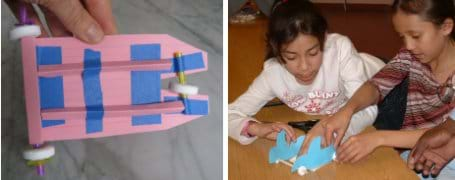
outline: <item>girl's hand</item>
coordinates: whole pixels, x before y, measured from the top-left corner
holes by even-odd
[[[303,155],[307,153],[309,146],[313,139],[318,136],[323,136],[324,134],[324,128],[322,127],[322,123],[326,121],[327,118],[322,118],[318,123],[313,126],[309,132],[305,135],[305,138],[300,150],[299,155]],[[325,147],[325,143],[326,145],[324,138],[322,138],[321,145],[321,146]]]
[[[257,136],[261,138],[265,138],[271,140],[276,140],[277,135],[281,130],[285,130],[286,134],[286,139],[289,144],[291,141],[295,141],[295,133],[292,127],[283,123],[279,122],[273,123],[259,123],[253,122],[248,128],[248,133],[252,135]]]
[[[354,163],[358,161],[366,156],[372,152],[380,145],[380,141],[381,137],[380,138],[377,132],[372,132],[370,133],[361,134],[353,136],[352,136],[337,149],[337,160],[341,162],[345,162]]]
[[[337,147],[341,141],[348,127],[350,120],[352,116],[352,113],[345,111],[340,110],[340,111],[331,116],[327,118],[324,118],[311,129],[306,136],[299,154],[302,155],[306,153],[313,138],[319,136],[323,136],[321,143],[321,147],[326,147],[332,143],[333,136],[334,132],[338,135],[335,138],[335,147]]]
[[[324,131],[324,137],[322,142],[322,146],[325,147],[333,143],[334,143],[335,148],[338,148],[343,138],[351,120],[353,112],[348,110],[345,110],[341,109],[341,110],[326,119],[321,125],[323,127]]]

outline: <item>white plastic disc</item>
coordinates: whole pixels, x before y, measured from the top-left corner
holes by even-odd
[[[169,89],[174,92],[189,95],[194,95],[198,93],[198,87],[196,86],[189,85],[185,84],[173,83],[171,82],[169,85]]]
[[[332,157],[332,160],[337,161],[335,152]]]
[[[297,171],[300,176],[302,176],[308,173],[308,172],[306,168],[302,166],[303,167],[299,167]]]
[[[15,28],[11,31],[10,32],[10,39],[13,40],[17,40],[22,38],[23,37],[29,36],[36,37],[40,35],[41,35],[41,31],[39,26],[35,25],[23,25]]]
[[[29,149],[24,151],[23,154],[24,159],[33,161],[38,160],[43,160],[51,157],[55,154],[55,150],[54,146],[48,145],[35,149]]]

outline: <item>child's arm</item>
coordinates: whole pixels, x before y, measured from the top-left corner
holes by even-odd
[[[322,126],[325,128],[325,132],[324,137],[326,141],[325,145],[334,143],[335,147],[338,147],[345,133],[352,118],[353,114],[369,106],[377,103],[379,99],[380,94],[377,88],[371,82],[367,81],[358,89],[345,106],[341,108],[338,112],[328,118],[324,121]],[[333,142],[333,135],[334,133],[338,134]]]
[[[254,81],[250,86],[247,91],[238,98],[233,103],[229,104],[228,111],[228,132],[229,136],[237,141],[242,144],[250,144],[258,137],[254,136],[247,136],[243,133],[247,131],[246,127],[249,123],[249,121],[258,122],[255,118],[251,117],[257,113],[267,102],[275,97],[269,84],[267,84],[271,82],[266,80],[266,76],[264,70]]]
[[[385,146],[399,148],[413,148],[419,139],[428,129],[421,129],[417,130],[405,130],[395,131],[389,130],[377,131],[376,133],[378,134],[379,140],[379,146]]]
[[[353,114],[371,105],[376,104],[385,97],[393,88],[404,80],[408,75],[410,66],[412,59],[406,59],[410,57],[410,52],[403,50],[392,60],[368,81],[363,84],[354,94],[345,106],[332,116],[330,117],[324,122],[326,143],[331,143],[335,132],[337,135],[335,138],[335,146],[337,147],[343,138]]]
[[[394,147],[401,148],[411,148],[415,145],[418,140],[428,129],[422,129],[420,130],[411,130],[389,131],[378,131],[356,135],[351,137],[338,148],[337,149],[337,160],[344,162],[348,162],[352,163],[356,162],[369,154],[374,151],[377,147],[382,146]]]
[[[314,137],[324,135],[327,122],[333,119],[346,126],[344,131],[338,131],[337,133],[340,141],[343,138],[344,134],[348,127],[348,125],[353,128],[349,131],[353,133],[358,133],[368,125],[371,125],[377,115],[377,106],[369,106],[376,103],[379,96],[376,87],[364,82],[368,81],[368,76],[365,70],[363,60],[358,53],[351,41],[347,37],[341,36],[336,39],[336,41],[333,46],[337,48],[338,54],[337,58],[339,62],[339,68],[341,83],[341,88],[343,88],[344,95],[349,98],[357,98],[350,101],[354,101],[351,106],[357,107],[349,113],[345,113],[346,117],[341,118],[335,114],[333,116],[326,119],[322,119],[307,135],[301,149],[300,154],[306,153],[310,143]],[[350,119],[351,120],[354,113],[361,110],[358,114],[356,119],[363,120],[356,122],[349,124]],[[326,136],[322,141],[322,147],[332,143],[331,139]],[[383,66],[372,67],[375,65],[371,65],[372,69],[379,70]],[[366,99],[365,97],[371,98],[371,100]],[[370,61],[374,59],[366,59]],[[342,109],[338,110],[342,112]],[[346,119],[344,121],[340,119]],[[365,107],[369,108],[364,109]],[[359,92],[355,92],[359,90]]]

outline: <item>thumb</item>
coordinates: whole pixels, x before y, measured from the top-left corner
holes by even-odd
[[[87,11],[83,6],[79,0],[63,0],[65,1],[57,0],[42,0],[37,3],[45,7],[55,14],[65,27],[71,32],[79,39],[88,43],[96,43],[102,40],[104,34],[101,27]],[[31,1],[33,0],[26,0]]]

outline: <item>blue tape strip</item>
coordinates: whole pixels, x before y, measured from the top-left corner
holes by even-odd
[[[183,102],[185,107],[185,111],[184,114],[191,115],[208,115],[208,101],[204,100],[187,99],[186,101],[184,100]],[[168,102],[180,100],[182,99],[180,97],[170,96],[165,96],[164,98],[164,102]]]
[[[154,71],[131,71],[131,88],[132,104],[136,105],[140,104],[144,104],[160,102],[161,98],[161,73]],[[139,61],[159,59],[161,58],[161,48],[159,44],[142,44],[136,45],[132,44],[131,47],[131,57],[132,61]]]
[[[292,172],[295,172],[299,167],[303,166],[307,169],[312,170],[322,167],[322,166],[331,162],[334,154],[336,153],[336,151],[333,145],[331,145],[325,148],[321,149],[321,136],[319,136],[314,139],[313,140],[310,144],[307,154],[298,157],[292,168]]]
[[[103,129],[103,124],[102,120],[104,115],[104,110],[102,106],[100,107],[87,107],[86,122],[86,133],[90,133],[101,132]]]
[[[180,100],[180,97],[176,96],[164,96],[163,100],[164,98],[164,102],[170,102]]]
[[[133,105],[144,104],[156,103],[161,101],[161,73],[156,71],[131,71],[131,97]],[[161,59],[161,48],[160,44],[132,44],[131,47],[131,57],[132,61],[136,61],[157,60]],[[149,115],[145,116],[132,116],[132,125],[134,126],[138,125],[157,124],[161,124],[161,115]]]
[[[174,71],[179,72],[183,72],[184,70],[184,64],[183,57],[181,56],[177,57],[174,57],[173,62],[174,65],[172,66],[174,66],[176,70]]]
[[[86,116],[86,133],[93,133],[102,131],[102,120],[104,115],[103,100],[100,81],[101,61],[101,54],[99,51],[95,51],[88,49],[84,49],[84,70],[82,74],[83,83],[84,89],[84,98],[86,106],[87,115]]]
[[[289,145],[286,141],[286,134],[284,130],[282,130],[277,136],[276,146],[272,148],[269,152],[269,163],[274,163],[279,160],[288,160],[298,155],[298,151],[299,152],[305,138],[304,136],[300,136],[295,142],[293,142]]]
[[[155,124],[161,124],[162,119],[161,114],[156,114],[158,115],[154,115],[138,116],[133,116],[132,121],[132,126],[148,125]]]
[[[198,52],[198,53],[189,54],[185,55],[182,56],[183,71],[193,70],[196,69],[200,69],[205,68],[204,62],[203,60],[203,56],[202,52]],[[178,72],[179,68],[178,67],[179,64],[176,62],[178,62],[176,58],[173,58],[173,64],[171,67],[170,73],[171,72]]]
[[[64,106],[64,102],[63,83],[63,79],[62,75],[57,77],[39,77],[39,85],[40,101],[41,109],[59,108],[63,108]]]
[[[61,47],[55,46],[36,46],[36,54],[37,64],[40,65],[44,65],[61,64],[62,62],[62,52]]]
[[[159,72],[147,71],[132,71],[131,74],[131,88],[132,104],[136,105],[141,104],[146,104],[160,102],[161,100],[161,77]]]
[[[48,127],[60,125],[65,124],[65,120],[43,120],[42,119],[41,124],[43,128]]]
[[[133,44],[130,46],[131,54],[131,59],[134,60],[160,60],[161,56],[161,48],[160,44]]]
[[[183,113],[183,114],[187,115],[191,115],[192,109],[191,109],[192,107],[190,103],[189,104],[189,99],[187,98],[182,98],[184,99],[180,98],[183,100],[184,108],[185,106]]]
[[[189,110],[186,113],[186,114],[191,115],[208,115],[208,101],[202,100],[198,100],[188,99],[187,103],[185,103],[185,109]]]

